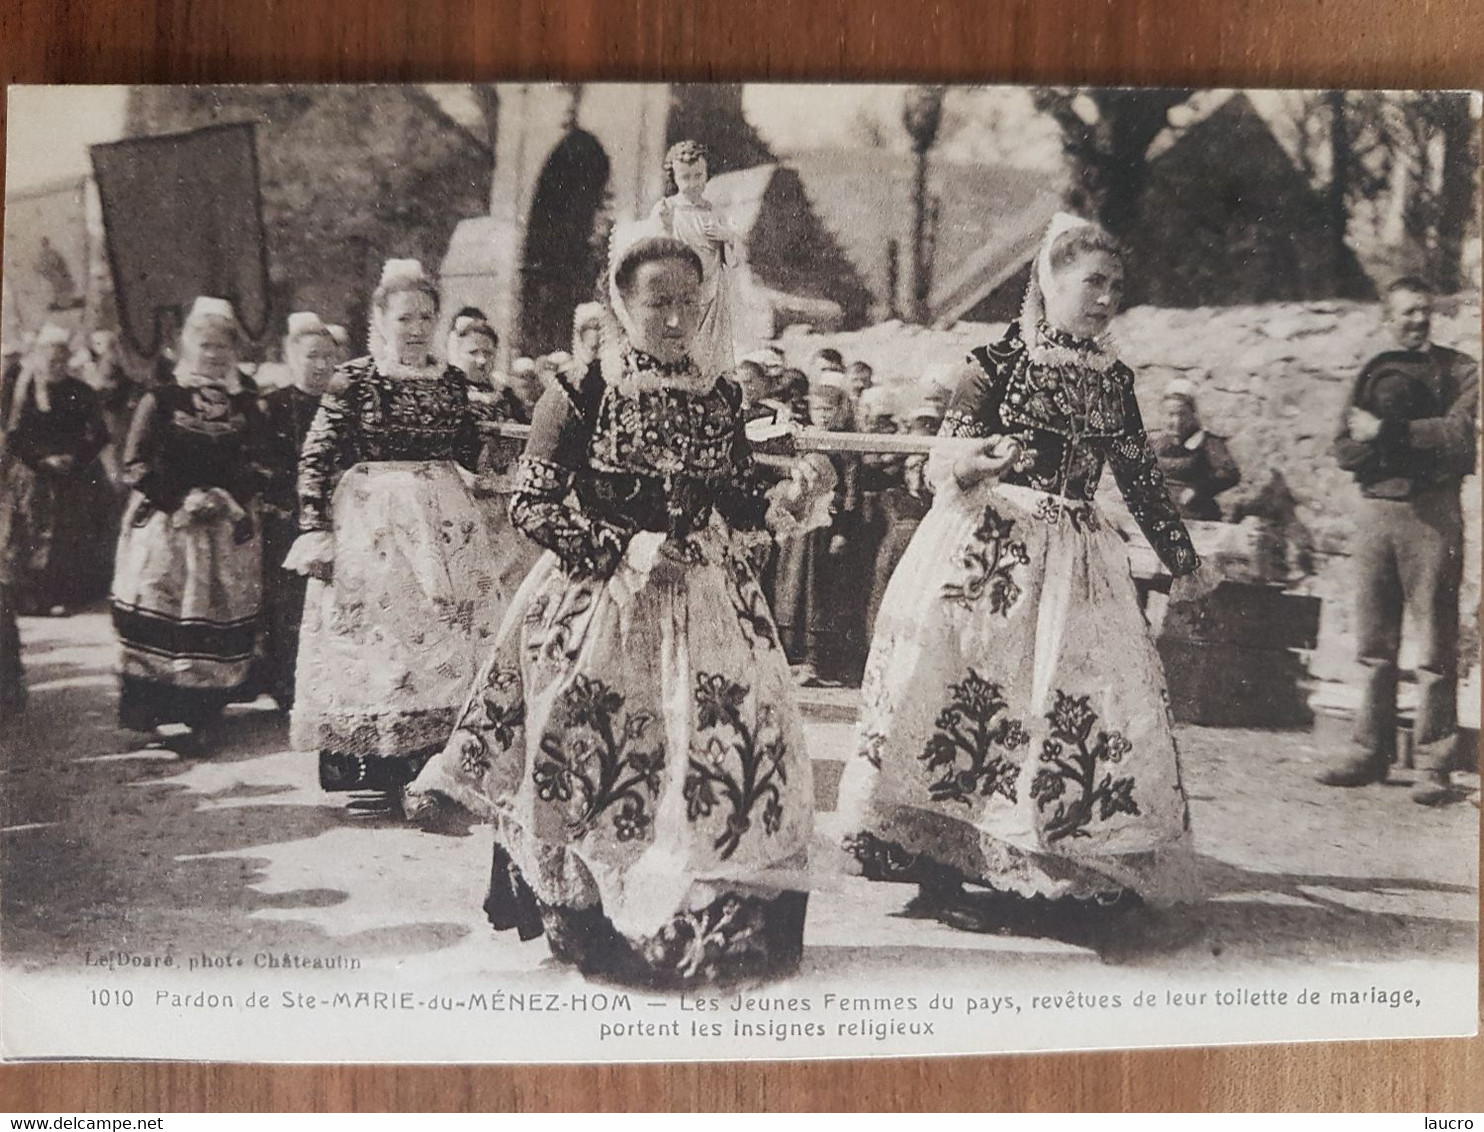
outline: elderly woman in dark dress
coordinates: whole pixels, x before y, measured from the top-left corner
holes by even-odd
[[[97,520],[106,507],[103,469],[98,458],[109,438],[94,389],[69,373],[69,335],[58,326],[43,328],[21,372],[6,440],[6,458],[0,502],[0,518],[21,610],[40,614],[69,612],[97,595],[89,592],[93,574],[85,566],[97,557],[96,541],[108,537],[99,533]]]
[[[271,478],[263,499],[264,583],[263,655],[256,685],[270,694],[285,714],[293,708],[299,636],[306,591],[306,577],[283,566],[298,533],[298,505],[297,484],[299,459],[322,396],[329,391],[337,364],[338,348],[326,325],[316,313],[307,311],[290,314],[282,350],[291,378],[290,383],[265,395],[262,402],[269,438],[267,462]]]

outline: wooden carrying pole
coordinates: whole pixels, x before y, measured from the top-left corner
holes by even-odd
[[[773,433],[764,438],[754,438],[754,443],[764,455],[774,444],[789,451],[775,453],[779,455],[808,452],[901,455],[930,455],[933,451],[958,446],[976,446],[984,444],[983,440],[889,434],[833,432],[808,428]],[[531,426],[506,422],[481,425],[481,430],[486,436],[525,442]]]
[[[809,452],[884,455],[928,455],[945,449],[982,446],[986,439],[912,436],[889,434],[834,432],[806,427],[782,429],[769,425],[765,436],[751,438],[755,446],[754,457],[759,463],[780,468],[787,467],[797,455]],[[1134,570],[1144,588],[1167,593],[1171,579],[1158,565],[1147,545],[1136,538],[1132,550],[1144,549],[1153,564]],[[481,431],[484,435],[512,441],[524,442],[530,434],[530,426],[509,422],[481,423]]]

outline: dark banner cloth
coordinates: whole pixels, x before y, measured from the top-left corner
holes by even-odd
[[[258,339],[266,329],[268,298],[267,248],[260,199],[254,123],[234,123],[181,133],[137,138],[90,147],[123,333],[136,351],[149,356],[159,347],[157,312],[174,308],[184,312],[198,294],[230,299],[248,335]]]

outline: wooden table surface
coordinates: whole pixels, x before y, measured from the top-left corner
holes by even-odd
[[[1484,6],[1473,0],[999,0],[912,3],[908,0],[569,0],[561,4],[483,0],[0,0],[0,78],[9,83],[137,83],[551,79],[1007,81],[1209,86],[1484,87]],[[170,1064],[33,1065],[0,1067],[0,1109],[41,1112],[320,1109],[835,1109],[1368,1109],[1437,1112],[1484,1109],[1484,1042],[1473,1040],[1275,1046],[1162,1052],[922,1060],[579,1068],[319,1068]]]

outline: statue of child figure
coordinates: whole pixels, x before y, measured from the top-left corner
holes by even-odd
[[[731,270],[736,264],[737,235],[703,195],[709,178],[709,156],[705,145],[687,139],[669,148],[664,163],[669,194],[657,203],[651,215],[666,235],[679,239],[698,253],[705,271],[700,294],[700,325],[692,345],[692,358],[704,374],[730,373],[735,364],[731,311]]]

